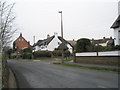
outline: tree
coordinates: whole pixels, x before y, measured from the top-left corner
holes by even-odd
[[[12,39],[12,37],[16,30],[13,26],[14,26],[14,22],[15,18],[13,11],[14,3],[10,4],[9,4],[5,1],[1,0],[3,1],[0,1],[0,51],[3,51],[6,46],[10,46],[9,45]]]
[[[87,52],[89,47],[90,47],[91,43],[89,39],[85,38],[84,38],[77,40],[76,49],[77,52]]]

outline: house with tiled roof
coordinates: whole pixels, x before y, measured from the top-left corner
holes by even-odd
[[[18,50],[16,51],[18,52],[26,48],[28,48],[32,49],[32,45],[31,47],[30,42],[25,39],[22,35],[22,32],[19,37],[13,42],[13,48]]]
[[[33,46],[35,51],[41,51],[46,50],[50,51],[59,50],[63,50],[61,49],[65,50],[69,50],[72,54],[73,47],[69,42],[60,36],[59,37],[57,33],[54,34],[54,35],[50,37],[49,35],[48,35],[47,39],[42,40],[38,40],[37,43],[36,42]]]
[[[107,38],[103,37],[103,39],[95,39],[97,40],[93,39],[92,38],[91,43],[95,45],[95,46],[99,45],[104,46],[113,46],[114,44],[114,39],[111,38],[113,37]]]

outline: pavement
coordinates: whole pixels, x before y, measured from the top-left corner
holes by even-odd
[[[12,69],[13,70],[16,77],[16,79],[18,83],[18,87],[21,88],[118,88],[118,73],[114,72],[101,71],[88,69],[82,68],[77,68],[64,66],[52,64],[48,61],[32,61],[30,62],[26,61],[8,60],[8,64]],[[111,90],[113,89],[108,89]]]
[[[10,67],[9,69],[9,75],[8,84],[8,88],[17,88],[17,84],[15,76],[12,70],[11,69]]]

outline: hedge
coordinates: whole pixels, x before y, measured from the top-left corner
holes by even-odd
[[[23,59],[32,59],[32,53],[23,53],[22,56]]]
[[[51,57],[51,51],[35,51],[37,52],[33,52],[33,56],[36,58],[43,57]]]
[[[54,50],[56,51],[52,51],[53,56],[62,56],[62,51],[60,50]],[[66,57],[70,56],[70,52],[67,50],[65,51],[64,52],[64,56]]]

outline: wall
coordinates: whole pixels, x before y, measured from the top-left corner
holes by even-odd
[[[58,42],[62,43],[58,38],[58,36],[56,34],[55,36],[51,42],[49,44],[47,48],[47,50],[53,51],[53,50],[59,46]]]
[[[105,52],[98,52],[98,56],[97,57],[97,52],[92,52],[80,53],[76,53],[75,56],[74,62],[79,63],[95,64],[110,65],[118,65],[118,64],[120,61],[119,62],[120,58],[120,51],[107,51]]]
[[[116,45],[120,45],[120,31],[119,33],[120,29],[120,26],[119,28],[115,28],[114,31],[115,44]]]
[[[76,57],[76,59],[74,61],[74,62],[79,63],[94,64],[98,64],[107,65],[118,65],[118,62],[120,64],[118,61],[120,60],[120,55],[119,57],[113,56],[80,56]]]
[[[120,15],[120,0],[118,3],[118,15]]]
[[[107,51],[105,52],[98,52],[98,56],[120,56],[120,51]],[[86,52],[84,53],[76,53],[76,56],[97,56],[97,52]]]

